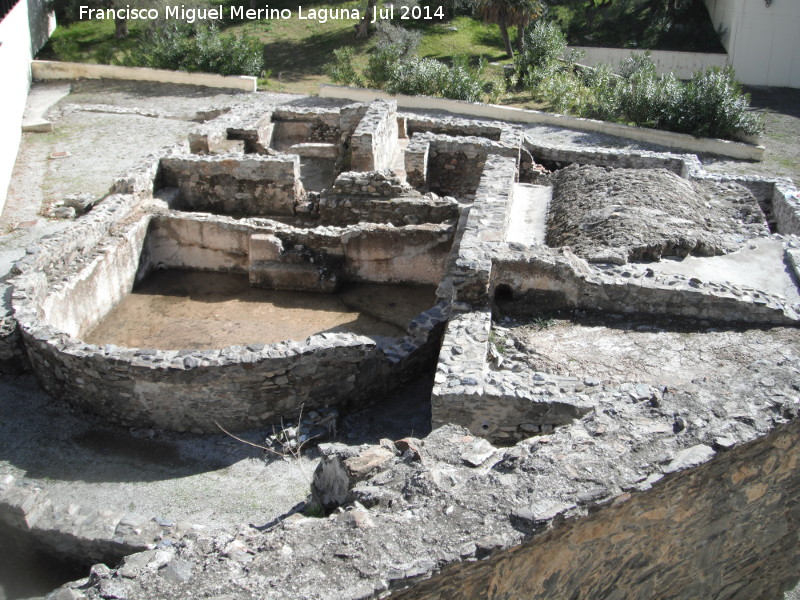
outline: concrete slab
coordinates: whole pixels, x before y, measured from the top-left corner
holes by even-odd
[[[544,244],[546,233],[546,222],[548,209],[552,198],[552,188],[548,186],[541,186],[529,184],[515,184],[513,198],[510,210],[509,225],[506,236],[506,242],[515,242],[528,245]]]
[[[48,83],[36,83],[31,86],[23,116],[22,128],[23,132],[53,132],[53,123],[45,118],[47,111],[59,101],[70,93],[72,85],[68,82],[50,82]]]
[[[785,264],[783,244],[779,240],[767,239],[751,240],[742,250],[724,256],[708,257],[688,257],[682,260],[664,260],[646,265],[657,273],[668,274],[680,274],[690,277],[696,277],[704,281],[744,285],[783,296],[791,303],[800,302],[800,292],[791,269]]]

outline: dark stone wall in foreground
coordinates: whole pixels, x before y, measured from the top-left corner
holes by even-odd
[[[667,476],[647,492],[623,494],[589,516],[561,522],[524,544],[479,562],[457,564],[393,597],[422,599],[467,598],[581,600],[641,599],[724,600],[783,599],[782,592],[796,583],[798,575],[798,523],[800,519],[800,474],[798,470],[800,422],[795,421],[760,439],[722,454],[699,468]]]

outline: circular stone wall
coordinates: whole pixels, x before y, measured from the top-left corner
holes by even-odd
[[[30,362],[44,388],[54,396],[125,425],[197,432],[217,431],[217,423],[228,429],[241,429],[278,420],[282,416],[296,415],[301,409],[344,403],[351,407],[368,402],[402,382],[433,358],[446,315],[446,306],[440,304],[418,315],[408,327],[408,335],[381,346],[370,338],[346,333],[322,333],[298,343],[292,341],[191,351],[128,348],[84,343],[80,336],[130,291],[136,281],[146,275],[146,240],[153,216],[148,214],[128,224],[70,262],[51,269],[31,270],[15,279],[14,309]],[[68,239],[53,240],[40,250],[40,263],[45,264],[47,254],[69,255]]]

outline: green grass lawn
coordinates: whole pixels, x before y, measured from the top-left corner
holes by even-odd
[[[47,44],[38,55],[39,59],[90,63],[109,62],[114,55],[136,45],[145,27],[141,22],[131,22],[129,26],[129,35],[126,39],[120,40],[115,39],[114,34],[115,27],[113,21],[95,20],[72,23],[68,27],[58,26],[51,37]]]
[[[325,65],[333,61],[333,50],[347,46],[355,48],[354,63],[357,68],[365,66],[373,41],[354,39],[353,20],[329,20],[325,22],[297,19],[297,2],[286,0],[271,0],[269,9],[290,9],[293,18],[268,21],[245,21],[229,19],[221,25],[225,33],[247,34],[263,44],[264,64],[270,78],[260,81],[260,87],[267,90],[308,94],[317,94],[320,84],[331,82],[324,72]],[[419,55],[448,62],[457,56],[466,56],[471,64],[476,65],[482,58],[487,67],[482,76],[502,87],[503,65],[509,62],[504,51],[498,27],[467,16],[460,16],[448,21],[402,21],[403,26],[420,30],[423,35],[419,50]],[[91,20],[58,27],[48,44],[40,54],[40,58],[82,62],[110,62],[121,53],[136,46],[150,23],[141,21],[129,21],[129,37],[123,40],[114,39],[114,21]],[[307,15],[309,9],[332,8],[364,9],[365,0],[306,0],[302,5]],[[528,91],[492,97],[493,101],[527,108],[548,109],[547,105],[533,101]],[[236,4],[249,8],[249,0],[222,0],[226,11]],[[220,0],[194,0],[196,4],[204,1],[215,7]],[[513,42],[516,35],[516,28],[510,28]]]
[[[355,40],[352,20],[328,20],[325,24],[315,20],[301,20],[297,18],[297,3],[286,0],[274,0],[268,4],[271,9],[292,9],[293,19],[262,21],[229,21],[222,26],[225,33],[248,34],[264,44],[264,65],[271,75],[265,86],[268,90],[301,93],[317,93],[320,84],[331,82],[324,72],[325,65],[333,60],[333,50],[349,45],[356,49],[355,60],[357,66],[364,66],[373,40]],[[420,55],[447,61],[456,56],[467,56],[472,64],[477,64],[481,56],[489,63],[501,61],[507,62],[497,26],[483,23],[468,17],[458,17],[446,23],[403,23],[422,31],[423,37],[419,50]],[[121,40],[114,39],[114,22],[93,20],[74,23],[66,27],[59,26],[46,47],[40,53],[39,58],[83,62],[110,62],[115,55],[135,46],[147,27],[144,22],[129,22],[129,38]],[[364,8],[364,0],[336,1],[307,0],[303,5],[305,12],[312,8]],[[486,74],[489,78],[501,76],[502,66],[488,64]],[[229,7],[238,0],[230,1],[225,5]]]
[[[256,37],[264,43],[265,66],[272,72],[267,89],[303,93],[316,93],[321,83],[331,83],[323,68],[333,60],[333,50],[349,45],[356,50],[354,61],[359,68],[365,66],[372,40],[358,40],[354,38],[353,21],[329,21],[323,24],[316,21],[304,21],[294,18],[269,23],[247,22],[230,25],[225,31],[244,33]],[[449,61],[458,56],[467,56],[472,64],[477,64],[482,56],[488,63],[506,59],[498,28],[467,17],[458,17],[449,22],[407,23],[408,27],[422,30],[423,36],[419,50],[421,56]],[[303,3],[309,8],[314,7],[363,8],[364,2],[313,2]],[[295,8],[297,3],[280,1],[270,3],[270,8]],[[499,75],[503,68],[489,64],[486,76]]]

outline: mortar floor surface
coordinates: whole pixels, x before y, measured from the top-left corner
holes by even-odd
[[[107,314],[83,339],[89,343],[172,350],[210,349],[255,343],[272,343],[288,340],[301,341],[316,333],[329,332],[353,333],[375,338],[404,336],[407,324],[416,316],[435,304],[434,288],[403,285],[347,284],[336,294],[268,290],[250,287],[247,276],[225,273],[169,270],[154,272]]]

